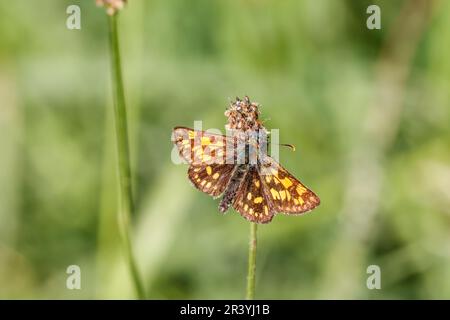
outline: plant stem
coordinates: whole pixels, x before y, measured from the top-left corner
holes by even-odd
[[[250,300],[254,299],[255,289],[255,284],[256,262],[257,236],[257,223],[250,223],[250,232],[249,247],[248,270],[247,279],[247,283],[246,300]]]
[[[109,29],[113,90],[115,114],[115,122],[118,158],[119,188],[120,186],[120,207],[118,213],[118,222],[125,252],[136,293],[139,299],[145,299],[145,292],[138,270],[133,253],[130,232],[130,220],[134,210],[134,206],[131,181],[130,154],[129,150],[126,108],[120,58],[118,33],[117,28],[117,13],[109,17]]]

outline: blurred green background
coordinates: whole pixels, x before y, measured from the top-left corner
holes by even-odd
[[[137,211],[133,219],[135,252],[150,298],[213,299],[244,298],[246,278],[248,223],[233,210],[223,217],[217,210],[218,201],[196,191],[186,180],[187,166],[172,164],[170,135],[173,126],[193,126],[193,120],[203,120],[204,128],[224,128],[224,111],[232,97],[245,95],[262,104],[262,117],[267,128],[280,128],[280,142],[295,144],[298,151],[280,150],[281,163],[321,197],[322,205],[310,214],[298,217],[277,215],[272,222],[259,228],[256,298],[267,299],[363,298],[450,298],[450,1],[413,0],[409,1],[321,0],[217,0],[132,0],[120,14],[121,48],[129,115],[134,182]],[[117,184],[108,41],[107,19],[103,9],[96,7],[93,0],[0,1],[0,298],[135,298],[116,227]],[[82,268],[81,290],[66,289],[66,268],[74,263]],[[371,3],[381,6],[382,30],[366,29],[367,8]],[[66,8],[73,3],[81,7],[81,30],[66,29]],[[367,290],[367,266],[378,265],[381,269],[381,290]]]

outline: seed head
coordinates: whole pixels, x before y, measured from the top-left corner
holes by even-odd
[[[100,7],[105,7],[108,15],[114,15],[116,12],[124,7],[127,1],[128,0],[96,0],[96,5]]]
[[[228,119],[228,123],[225,127],[229,130],[256,131],[264,128],[259,120],[259,104],[255,102],[250,102],[249,96],[245,96],[243,100],[237,97],[235,101],[231,102],[227,110],[225,111],[225,115]]]

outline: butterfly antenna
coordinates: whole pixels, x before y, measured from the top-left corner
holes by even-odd
[[[290,144],[279,144],[280,146],[284,146],[290,148],[294,153],[296,149],[296,147],[294,145]]]

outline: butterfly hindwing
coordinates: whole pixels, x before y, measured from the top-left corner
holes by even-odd
[[[193,164],[188,168],[188,176],[190,180],[197,189],[210,195],[214,197],[220,196],[224,191],[228,184],[234,169],[235,165],[229,164],[201,164],[197,165]]]
[[[275,211],[290,214],[300,214],[311,210],[320,204],[320,200],[317,195],[305,186],[284,168],[269,156],[265,156],[262,160],[261,166],[259,170],[263,187],[273,205]]]
[[[233,203],[234,209],[240,213],[243,217],[252,222],[267,223],[271,221],[275,212],[270,198],[265,194],[260,176],[255,166],[250,166],[241,183]]]

